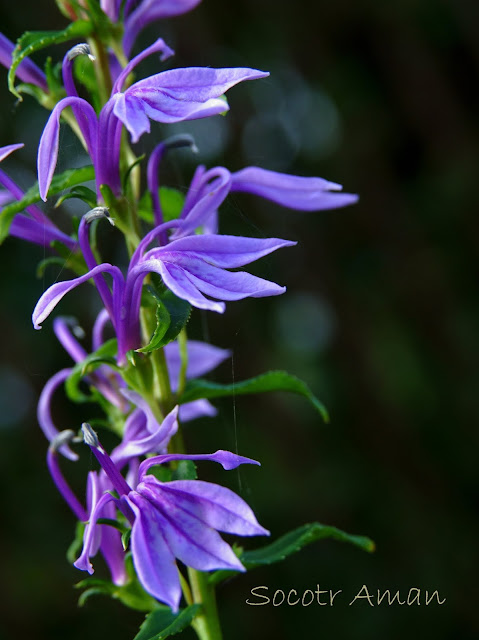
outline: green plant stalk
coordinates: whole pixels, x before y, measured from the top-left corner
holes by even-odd
[[[200,640],[222,640],[222,634],[218,614],[214,587],[209,582],[207,573],[188,568],[188,573],[194,602],[202,605],[201,611],[197,617],[193,621],[192,625]]]

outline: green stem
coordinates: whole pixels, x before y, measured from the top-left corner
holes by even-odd
[[[188,362],[187,337],[186,329],[183,328],[180,332],[178,336],[179,354],[180,352],[181,365],[178,384],[177,395],[179,398],[184,393],[186,384],[186,377]]]
[[[214,588],[209,582],[209,574],[189,568],[188,571],[193,598],[194,602],[202,605],[201,613],[195,618],[192,624],[200,640],[222,640],[222,634],[217,610],[216,599]]]

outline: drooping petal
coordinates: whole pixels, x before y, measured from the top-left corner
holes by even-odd
[[[139,265],[136,269],[142,273],[155,272],[160,274],[166,286],[179,297],[186,300],[195,307],[203,309],[207,309],[221,313],[225,311],[225,304],[222,302],[215,302],[204,297],[188,277],[186,271],[182,268],[170,263],[164,263],[159,260],[146,260]]]
[[[183,221],[183,225],[172,235],[173,239],[185,236],[194,232],[196,228],[205,225],[216,212],[218,208],[223,202],[230,191],[231,175],[229,171],[222,167],[218,167],[205,173],[203,177],[197,200],[188,210],[184,209],[181,217]]]
[[[19,144],[15,144],[4,146],[5,147],[0,147],[0,162],[1,162],[13,152],[19,149],[24,147],[24,143],[17,143]],[[1,39],[1,35],[0,33],[0,37]]]
[[[155,508],[146,500],[133,491],[127,500],[135,515],[135,520],[132,527],[131,546],[134,565],[140,581],[145,590],[160,601],[170,606],[174,612],[178,612],[181,595],[181,587],[174,555],[164,537],[162,523],[158,520]]]
[[[122,91],[123,85],[128,77],[139,63],[148,57],[156,53],[161,53],[160,60],[163,61],[175,54],[174,51],[165,43],[163,39],[159,38],[151,45],[144,50],[138,55],[133,58],[126,66],[119,75],[113,86],[112,94],[117,93]]]
[[[113,97],[115,114],[131,133],[133,142],[137,142],[142,134],[150,130],[148,118],[159,122],[170,123],[216,115],[228,110],[227,104],[219,98],[231,87],[242,81],[266,77],[268,73],[247,68],[215,69],[204,67],[190,67],[170,70],[151,76],[134,84],[122,94],[117,93]]]
[[[111,456],[116,465],[120,468],[130,459],[136,457],[158,452],[165,451],[168,443],[172,436],[177,432],[178,426],[178,407],[175,407],[165,418],[161,424],[156,421],[149,408],[146,412],[142,406],[133,412],[129,417],[125,426],[125,431],[123,439],[120,445],[113,451]],[[131,391],[122,390],[123,394],[131,400],[130,395],[138,395]]]
[[[143,0],[136,8],[130,9],[134,4],[131,0],[127,1],[125,8],[125,31],[123,39],[123,50],[128,57],[139,33],[148,25],[158,20],[178,15],[185,13],[195,7],[202,0]]]
[[[230,272],[210,264],[206,260],[178,252],[171,261],[177,266],[182,268],[191,282],[198,290],[207,295],[217,299],[230,301],[243,299],[247,297],[262,297],[282,294],[287,289],[272,282],[244,272]],[[167,265],[171,264],[169,259]]]
[[[143,461],[140,466],[139,471],[139,479],[141,483],[144,476],[151,467],[159,464],[163,464],[175,460],[198,460],[213,461],[219,463],[226,470],[231,470],[243,464],[248,464],[261,465],[258,461],[223,450],[219,450],[212,454],[167,454],[155,456]]]
[[[51,413],[51,403],[53,395],[58,387],[66,380],[73,369],[67,368],[59,371],[47,381],[41,393],[37,407],[37,418],[39,425],[47,439],[51,442],[60,432],[54,424]],[[69,459],[74,461],[78,460],[78,455],[72,451],[66,443],[57,448],[61,454]]]
[[[140,483],[137,488],[137,492],[155,506],[155,519],[161,527],[162,534],[173,554],[185,564],[197,570],[206,571],[218,569],[229,569],[241,571],[245,570],[238,558],[230,547],[213,528],[207,526],[194,515],[183,509],[171,498],[171,494],[163,493],[163,487],[157,480],[155,484],[149,481]]]
[[[317,177],[303,177],[285,174],[267,170],[257,167],[249,167],[232,174],[231,191],[245,191],[266,198],[283,206],[306,211],[322,210],[338,208],[357,202],[359,196],[340,192],[343,186]]]
[[[33,219],[23,214],[17,214],[12,221],[9,231],[10,235],[45,247],[49,247],[52,241],[56,241],[60,242],[73,251],[77,246],[77,242],[51,224],[48,225]]]
[[[35,329],[40,329],[42,323],[65,295],[70,291],[99,273],[108,272],[113,276],[114,284],[114,298],[119,296],[115,296],[115,288],[119,290],[123,287],[123,276],[118,268],[106,263],[96,267],[82,276],[68,281],[60,282],[54,284],[46,290],[37,303],[32,315],[33,324]]]
[[[222,235],[194,235],[172,241],[167,246],[151,250],[145,255],[145,259],[154,258],[161,258],[171,252],[187,252],[199,256],[216,267],[227,268],[241,267],[284,247],[296,246],[296,242],[275,238],[256,238]]]
[[[96,553],[97,532],[96,527],[97,520],[101,517],[104,509],[108,503],[115,499],[111,494],[105,493],[97,502],[93,511],[90,515],[89,522],[85,529],[83,548],[82,552],[79,558],[74,562],[74,566],[79,569],[86,571],[90,574],[94,572],[93,567],[90,562],[90,556]]]
[[[202,417],[213,417],[217,415],[217,410],[208,400],[200,399],[181,405],[179,408],[179,418],[182,423],[187,422]]]
[[[97,128],[97,117],[93,108],[87,101],[77,97],[68,97],[59,101],[53,110],[45,127],[39,144],[37,161],[39,189],[42,200],[46,201],[48,190],[50,186],[57,162],[59,145],[60,118],[62,110],[68,106],[77,105],[78,111],[82,113],[90,133],[90,139],[86,141],[95,164],[95,158],[93,140],[96,140]]]
[[[194,516],[206,525],[223,532],[244,536],[263,535],[269,535],[268,531],[259,524],[252,510],[247,503],[231,490],[216,484],[197,480],[178,480],[161,484],[161,498],[163,502],[167,496],[168,503],[173,504]],[[143,482],[149,486],[153,492],[158,491],[158,481],[152,476],[146,476]]]

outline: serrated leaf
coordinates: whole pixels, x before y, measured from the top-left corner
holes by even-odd
[[[17,41],[16,46],[12,54],[12,63],[8,73],[8,88],[17,98],[22,99],[14,85],[16,70],[24,58],[39,50],[48,46],[65,42],[72,39],[83,39],[93,31],[93,26],[89,21],[79,20],[71,24],[66,29],[59,31],[38,31],[34,32],[26,31]]]
[[[349,534],[335,527],[316,523],[311,523],[298,528],[284,535],[272,543],[259,549],[242,552],[239,557],[246,569],[250,569],[279,562],[311,543],[321,539],[333,539],[352,544],[368,552],[375,551],[375,543],[367,537]],[[212,574],[209,579],[210,584],[216,584],[229,577],[236,574],[236,572],[221,570]]]
[[[157,325],[148,345],[138,349],[135,351],[142,353],[148,353],[160,348],[163,344],[162,341],[170,325],[171,321],[170,315],[166,307],[160,299],[158,299],[157,304],[156,315]]]
[[[140,628],[139,633],[135,636],[134,640],[163,640],[168,637],[181,632],[190,625],[201,609],[201,605],[195,604],[189,606],[175,614],[167,607],[160,607],[148,615]]]
[[[16,214],[23,211],[30,205],[40,201],[41,199],[39,192],[38,183],[37,183],[27,191],[21,200],[16,201],[4,207],[0,214],[0,243],[4,241],[7,236],[12,220]],[[48,196],[52,196],[81,183],[86,182],[95,178],[95,174],[93,166],[89,165],[78,169],[71,169],[64,172],[53,177],[51,185],[48,192]]]
[[[253,378],[230,384],[223,384],[201,379],[192,380],[188,382],[184,393],[179,399],[180,404],[200,399],[211,399],[229,396],[233,396],[278,391],[287,391],[301,395],[308,399],[320,414],[325,422],[329,421],[328,413],[325,407],[313,394],[307,385],[298,378],[283,371],[271,371]]]
[[[74,402],[88,402],[92,400],[91,396],[85,394],[80,390],[79,385],[82,379],[91,371],[104,364],[117,368],[116,360],[114,358],[117,352],[117,339],[111,339],[106,342],[96,351],[90,354],[82,361],[75,364],[70,375],[65,382],[65,391],[70,400]]]

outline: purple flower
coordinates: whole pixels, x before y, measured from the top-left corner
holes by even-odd
[[[84,438],[120,496],[116,499],[109,493],[104,494],[91,514],[82,554],[75,564],[78,569],[94,572],[89,560],[95,537],[95,525],[98,518],[103,516],[105,507],[113,501],[132,524],[131,548],[134,565],[140,582],[147,592],[177,612],[181,597],[181,588],[175,557],[188,566],[200,571],[223,569],[242,571],[244,568],[230,546],[222,540],[217,531],[243,536],[268,535],[268,531],[259,525],[250,507],[232,491],[216,484],[195,480],[180,480],[163,483],[146,473],[152,466],[176,460],[210,460],[220,463],[226,470],[235,468],[241,464],[259,464],[253,460],[225,451],[200,455],[167,454],[145,460],[139,467],[139,482],[134,490],[129,486],[88,425],[83,425]]]
[[[204,233],[218,233],[218,209],[229,193],[243,191],[263,197],[283,206],[304,211],[313,211],[338,208],[357,202],[359,196],[341,192],[341,185],[316,177],[303,177],[279,173],[255,167],[248,167],[232,174],[225,167],[217,167],[207,170],[203,166],[199,166],[195,173],[186,196],[184,205],[180,218],[183,224],[173,233],[172,238],[178,238],[194,233],[197,228],[202,227]],[[155,220],[161,223],[161,211],[155,206]],[[152,173],[149,180],[149,189],[154,192],[154,174]]]
[[[174,52],[160,39],[129,63],[115,81],[110,98],[97,117],[93,108],[86,100],[79,98],[71,78],[71,57],[67,55],[63,63],[64,81],[69,96],[58,103],[53,110],[42,135],[38,151],[38,178],[42,200],[46,199],[57,161],[59,144],[59,122],[61,113],[64,108],[72,106],[82,131],[88,151],[95,168],[97,185],[107,184],[117,196],[121,191],[119,172],[119,158],[122,124],[129,130],[133,142],[137,142],[142,134],[150,131],[150,120],[167,123],[202,118],[228,111],[228,106],[220,97],[230,88],[242,81],[266,77],[268,73],[247,68],[213,69],[206,67],[196,67],[168,70],[139,81],[122,91],[125,81],[134,68],[147,56],[160,52],[164,60]]]
[[[41,88],[42,90],[47,91],[47,84],[45,75],[38,66],[26,57],[17,68],[16,75],[24,82],[33,84]],[[0,64],[9,69],[12,63],[12,54],[15,46],[7,37],[0,33]]]
[[[138,348],[140,342],[139,313],[143,280],[147,274],[152,272],[160,274],[165,286],[197,308],[207,309],[222,313],[226,307],[223,301],[238,300],[248,297],[262,297],[282,294],[286,289],[274,283],[241,271],[228,271],[228,269],[244,266],[282,247],[293,246],[294,242],[274,238],[264,239],[219,235],[191,236],[172,241],[168,245],[146,251],[149,244],[163,231],[177,223],[173,222],[161,225],[145,236],[132,256],[126,279],[117,267],[107,264],[92,267],[86,274],[69,281],[55,283],[42,295],[35,308],[32,317],[34,327],[38,329],[58,303],[69,291],[91,278],[95,280],[118,337],[118,357],[120,363],[124,362],[127,350]],[[112,292],[107,286],[105,281],[98,281],[107,272],[113,279]],[[82,225],[86,225],[84,217],[79,230],[79,239],[82,247]],[[215,298],[221,302],[209,299],[202,294]],[[84,256],[89,254],[83,250]]]
[[[16,214],[10,226],[9,233],[14,236],[27,241],[45,246],[49,246],[52,241],[56,240],[61,242],[71,249],[77,248],[74,240],[59,230],[36,205],[29,205],[26,209],[29,215],[21,214]],[[21,188],[2,170],[0,170],[0,185],[4,187],[5,191],[0,192],[0,208],[16,200],[21,200],[24,194]],[[2,147],[0,149],[0,162],[10,155],[12,152],[25,146],[21,143]]]

